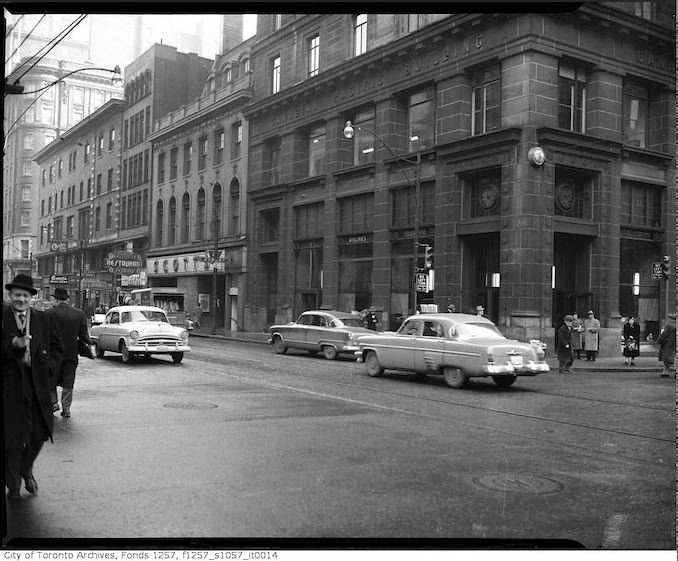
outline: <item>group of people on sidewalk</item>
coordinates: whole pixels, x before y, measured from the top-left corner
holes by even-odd
[[[589,309],[586,320],[580,320],[576,313],[564,317],[563,323],[558,329],[556,335],[556,350],[559,363],[559,373],[564,374],[572,373],[572,366],[575,359],[581,359],[581,350],[585,351],[587,361],[595,361],[599,350],[599,339],[600,321],[596,319],[593,311]],[[670,314],[656,342],[659,347],[659,360],[662,364],[662,371],[661,376],[668,377],[675,364],[676,340],[676,314]],[[624,364],[630,366],[635,364],[635,360],[640,354],[640,327],[635,316],[630,316],[622,330]]]
[[[52,440],[54,415],[60,411],[63,418],[69,418],[79,354],[93,359],[85,311],[71,306],[68,293],[64,288],[56,288],[52,296],[58,303],[50,310],[41,311],[30,306],[31,297],[38,293],[31,276],[20,274],[5,286],[10,300],[3,301],[2,326],[3,413],[5,448],[5,476],[9,500],[19,500],[22,479],[28,493],[35,495],[38,491],[38,485],[33,474],[33,466],[46,440]],[[57,389],[58,385],[62,388],[60,406]]]

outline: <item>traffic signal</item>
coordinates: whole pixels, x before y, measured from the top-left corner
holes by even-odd
[[[661,269],[662,277],[667,280],[670,276],[670,269],[671,265],[670,258],[668,255],[664,255],[662,259],[661,264]]]
[[[425,246],[424,260],[424,264],[425,268],[432,269],[433,267],[433,247],[429,245]]]

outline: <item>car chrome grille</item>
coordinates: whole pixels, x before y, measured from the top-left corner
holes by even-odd
[[[177,337],[170,337],[166,336],[162,337],[154,336],[152,337],[141,337],[135,340],[137,344],[158,345],[174,345],[178,343],[182,343],[181,339]]]

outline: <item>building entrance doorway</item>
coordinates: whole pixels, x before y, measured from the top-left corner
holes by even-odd
[[[484,314],[495,323],[499,322],[499,292],[500,288],[499,249],[499,232],[474,236],[466,240],[466,253],[464,269],[464,286],[469,286],[470,290],[464,290],[463,307],[462,312],[475,313],[475,307],[481,305],[485,310]]]
[[[278,253],[262,254],[262,267],[265,279],[266,295],[266,322],[267,326],[274,324],[276,320],[275,316],[276,314],[278,295]]]
[[[578,313],[580,318],[585,318],[587,311],[594,306],[593,295],[590,289],[590,272],[589,267],[590,239],[584,236],[555,233],[554,238],[554,260],[552,270],[552,291],[553,295],[552,308],[552,326],[556,327],[561,324],[565,315]]]

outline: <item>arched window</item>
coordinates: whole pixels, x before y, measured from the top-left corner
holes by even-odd
[[[168,245],[172,245],[176,244],[176,231],[177,205],[176,198],[172,196],[169,202],[168,232]]]
[[[234,235],[240,233],[240,226],[239,222],[240,212],[240,184],[237,178],[233,178],[231,182],[229,188],[230,199],[229,204],[230,210],[229,214],[228,231],[228,235]]]
[[[241,63],[242,70],[244,75],[250,71],[250,62],[249,58],[244,58]]]
[[[217,232],[216,236],[220,236],[223,230],[222,201],[222,189],[220,183],[215,183],[212,194],[213,216],[216,215],[217,219],[217,225],[216,223]]]
[[[201,187],[197,194],[196,223],[196,231],[195,240],[201,240],[205,239],[206,208],[206,203],[205,190]]]
[[[181,243],[186,243],[189,241],[190,221],[190,198],[188,193],[184,193],[182,200],[181,232]]]
[[[145,84],[146,82],[145,94],[150,94],[152,89],[151,74],[150,70],[148,68],[145,72]]]
[[[225,82],[227,84],[231,82],[232,80],[232,70],[230,67],[226,67],[224,72]]]
[[[164,209],[162,200],[159,200],[156,207],[156,238],[155,242],[156,246],[161,247],[163,244],[164,213]]]

